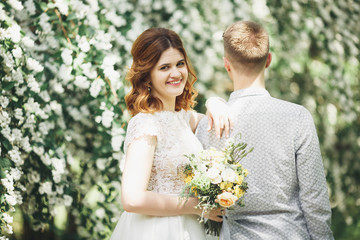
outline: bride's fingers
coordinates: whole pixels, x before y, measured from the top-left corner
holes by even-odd
[[[223,216],[225,213],[225,211],[219,208],[217,209],[211,210],[208,215],[208,218],[211,220],[218,222],[222,222],[223,220]]]
[[[230,133],[230,124],[229,119],[226,119],[224,122],[224,130],[226,138],[228,138]]]
[[[208,116],[208,126],[207,131],[210,131],[212,129],[213,125],[213,118],[210,116]]]

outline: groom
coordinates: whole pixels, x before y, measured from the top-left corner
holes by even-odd
[[[255,240],[259,239],[274,240],[334,239],[330,228],[331,218],[331,212],[324,171],[317,134],[312,117],[307,109],[299,105],[273,98],[265,88],[264,72],[271,62],[271,53],[269,53],[269,37],[265,29],[256,23],[247,21],[241,21],[233,24],[227,28],[223,35],[225,52],[224,65],[230,78],[233,82],[234,89],[227,103],[234,120],[232,136],[240,132],[244,141],[255,150],[240,162],[249,172],[247,179],[249,188],[245,196],[245,207],[237,207],[233,210],[228,210],[225,218],[220,240],[226,240],[248,239]],[[222,148],[227,138],[217,138],[213,132],[207,132],[207,120],[203,119],[198,125],[197,136],[205,148],[213,147]]]

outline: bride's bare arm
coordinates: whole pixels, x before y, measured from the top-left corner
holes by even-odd
[[[173,196],[147,191],[147,186],[149,181],[155,150],[157,143],[156,137],[152,136],[145,136],[134,141],[129,145],[122,178],[122,195],[121,195],[123,207],[125,211],[155,216],[171,216],[187,214],[191,214],[200,215],[202,210],[193,208],[198,204],[197,198],[189,198],[189,201],[180,200],[178,196]],[[217,215],[221,215],[220,208],[209,213],[208,218],[215,221],[219,221],[223,220]]]

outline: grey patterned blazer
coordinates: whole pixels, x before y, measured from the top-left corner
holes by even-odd
[[[228,210],[224,222],[221,234],[220,240],[260,239],[273,240],[285,239],[289,240],[306,239],[334,239],[330,228],[331,220],[331,211],[323,166],[317,134],[311,114],[302,106],[274,98],[265,89],[249,88],[236,91],[232,93],[227,104],[235,115],[234,128],[231,133],[231,137],[238,133],[242,133],[242,139],[255,150],[240,162],[249,172],[247,179],[249,188],[244,198],[245,207],[237,207],[233,210]],[[203,118],[199,124],[196,135],[205,148],[214,147],[221,149],[226,139],[217,139],[214,132],[207,132],[207,119]]]

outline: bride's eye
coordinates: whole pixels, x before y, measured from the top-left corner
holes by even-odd
[[[168,66],[165,65],[165,66],[160,67],[160,70],[164,70],[168,69]]]
[[[177,66],[181,66],[180,67],[185,65],[185,62],[183,61],[179,62],[178,62]]]

